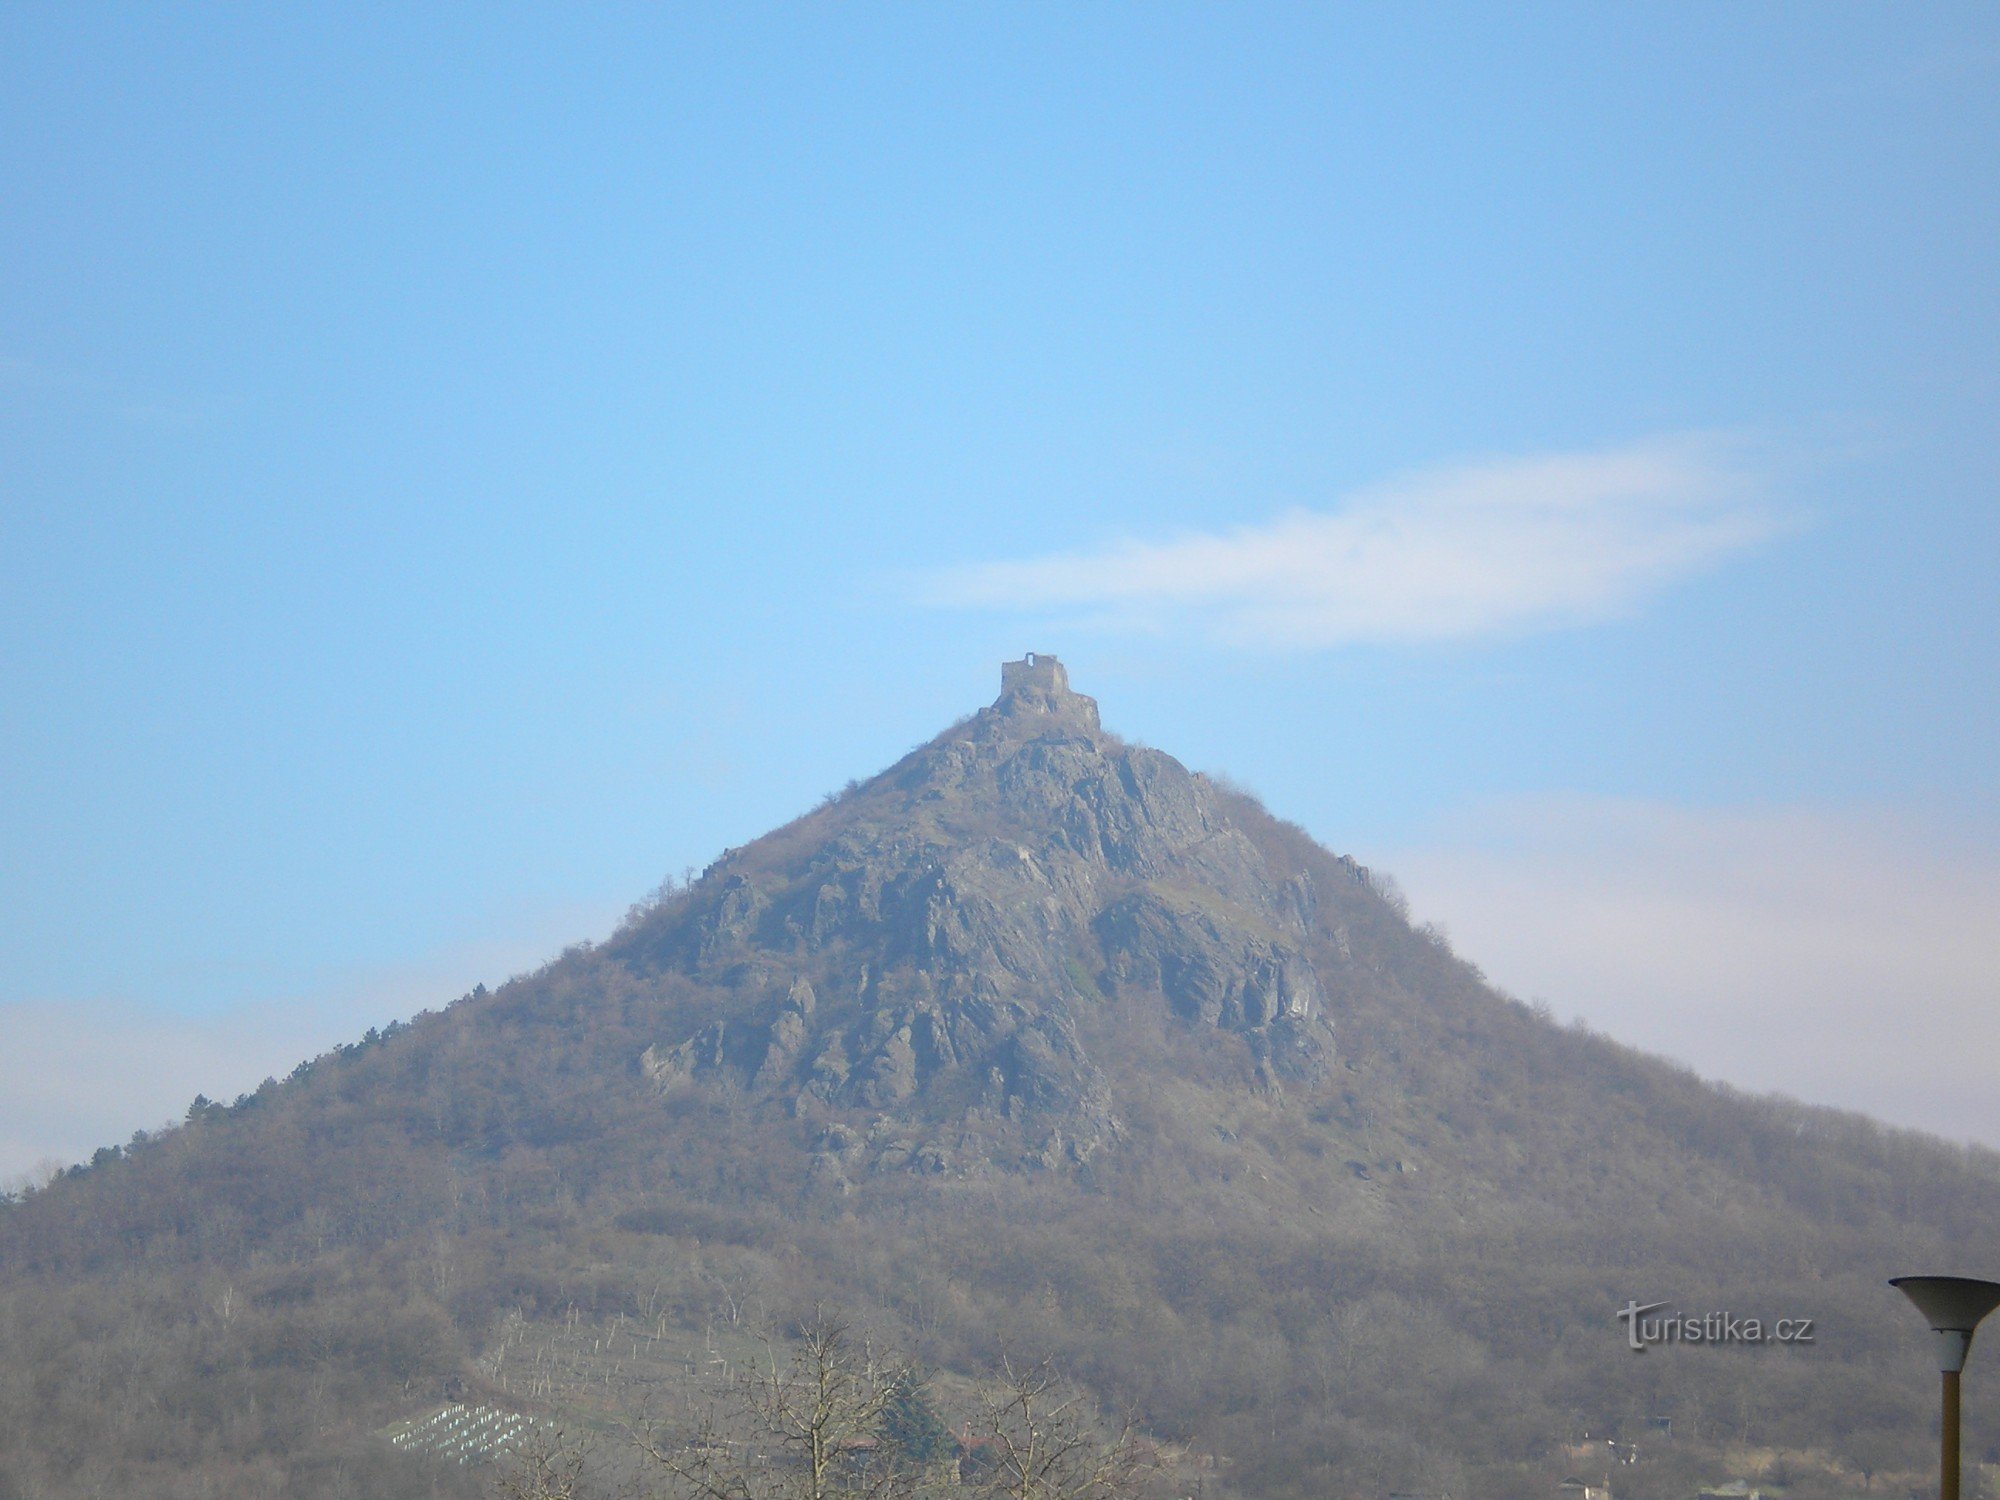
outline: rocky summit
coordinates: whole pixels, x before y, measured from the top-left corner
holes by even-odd
[[[1078,1012],[1114,991],[1140,994],[1180,1021],[1246,1053],[1263,1088],[1324,1080],[1337,1043],[1323,982],[1310,955],[1319,899],[1311,874],[1276,871],[1235,821],[1215,785],[1162,752],[1125,743],[1102,730],[1095,700],[1073,691],[1054,656],[1006,663],[999,699],[855,791],[802,837],[779,835],[719,860],[670,922],[630,939],[624,949],[730,996],[729,1009],[692,1033],[647,1047],[640,1064],[661,1090],[722,1080],[827,1124],[819,1169],[830,1180],[891,1167],[958,1175],[997,1166],[1083,1164],[1122,1128],[1103,1071],[1079,1037]],[[865,1136],[838,1119],[854,1108],[873,1113]]]

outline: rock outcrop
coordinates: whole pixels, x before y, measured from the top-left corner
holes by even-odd
[[[1095,701],[1070,690],[1061,665],[1045,655],[1006,665],[999,700],[813,816],[717,861],[664,930],[642,934],[646,958],[739,997],[730,1013],[646,1050],[640,1065],[663,1090],[719,1081],[825,1120],[826,1177],[845,1181],[853,1171],[1032,1169],[1085,1163],[1120,1130],[1103,1073],[1079,1038],[1080,1011],[1114,993],[1152,998],[1178,1024],[1243,1049],[1267,1088],[1322,1078],[1333,1055],[1333,1029],[1306,944],[1314,906],[1309,881],[1275,877],[1211,784],[1161,752],[1127,745],[1102,731]]]

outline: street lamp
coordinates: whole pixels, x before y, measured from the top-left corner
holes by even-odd
[[[1980,1321],[2000,1303],[2000,1283],[1960,1277],[1915,1276],[1894,1278],[1888,1283],[1902,1291],[1926,1318],[1939,1341],[1936,1347],[1942,1378],[1941,1462],[1940,1500],[1960,1500],[1960,1377],[1974,1332]]]

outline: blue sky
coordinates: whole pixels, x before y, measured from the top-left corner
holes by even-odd
[[[1244,782],[1331,846],[1387,867],[1498,983],[1719,1075],[2000,1144],[1991,1050],[1927,1073],[1945,1027],[2000,1028],[1999,669],[2000,15],[1989,6],[357,8],[28,6],[0,11],[0,1086],[0,1175],[159,1123],[199,1090],[230,1094],[365,1026],[494,982],[608,926],[664,874],[708,862],[992,698],[1001,657],[1056,651],[1116,729]]]

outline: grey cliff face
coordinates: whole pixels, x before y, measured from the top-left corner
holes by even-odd
[[[1111,991],[1152,996],[1182,1024],[1246,1049],[1269,1087],[1321,1077],[1332,1056],[1332,1029],[1306,948],[1314,898],[1306,879],[1275,880],[1212,786],[1163,753],[1124,744],[1101,730],[1095,702],[1070,690],[1059,663],[1046,656],[1006,665],[1000,699],[829,807],[721,860],[705,874],[674,921],[635,955],[725,989],[738,1001],[693,1034],[647,1048],[641,1066],[662,1089],[722,1080],[829,1123],[821,1148],[829,1177],[890,1168],[947,1172],[1084,1163],[1120,1130],[1104,1075],[1079,1041],[1077,1016]]]

